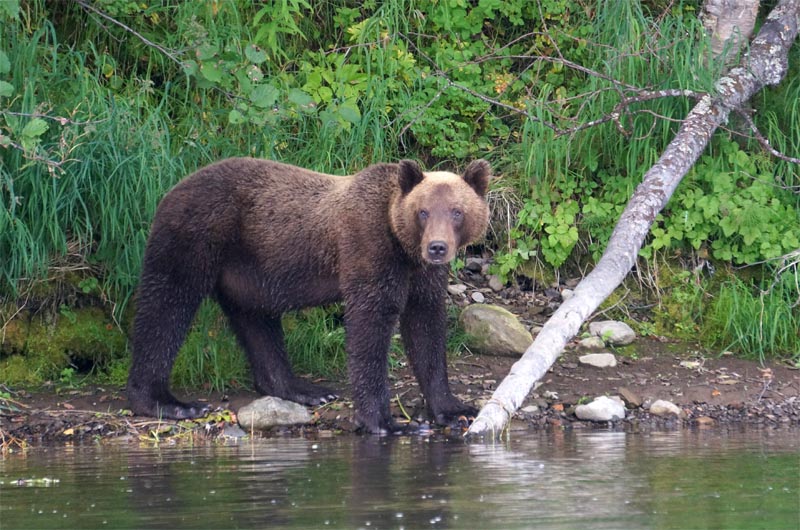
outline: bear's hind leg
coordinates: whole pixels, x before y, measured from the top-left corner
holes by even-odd
[[[271,317],[253,313],[237,311],[223,303],[222,306],[230,321],[242,348],[246,351],[253,375],[256,390],[263,395],[268,395],[310,406],[315,406],[337,399],[338,395],[330,389],[310,383],[294,375],[291,368],[285,348],[280,318]]]

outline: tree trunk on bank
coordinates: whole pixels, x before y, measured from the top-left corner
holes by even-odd
[[[704,25],[710,35],[712,60],[727,52],[725,59],[728,64],[730,58],[734,58],[741,47],[751,36],[754,29],[759,8],[760,0],[705,0],[703,7],[701,17]]]
[[[733,109],[740,108],[757,92],[765,86],[778,84],[785,75],[788,68],[788,53],[797,35],[800,22],[800,0],[781,0],[768,17],[741,63],[716,83],[717,94],[704,96],[690,112],[673,140],[656,163],[645,175],[643,181],[637,188],[621,217],[597,266],[576,288],[572,297],[561,305],[548,321],[522,357],[513,366],[467,432],[468,437],[499,436],[514,412],[519,408],[535,382],[543,376],[556,360],[569,340],[575,336],[583,322],[616,288],[631,269],[656,216],[664,207],[683,177],[700,156],[717,127],[724,123]]]

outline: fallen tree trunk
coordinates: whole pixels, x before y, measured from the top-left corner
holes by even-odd
[[[466,433],[468,437],[491,435],[497,437],[528,394],[534,383],[543,376],[556,360],[569,340],[575,336],[583,322],[617,287],[631,269],[656,216],[664,207],[684,176],[700,156],[717,127],[726,122],[731,111],[741,107],[757,92],[765,86],[778,84],[785,75],[788,68],[788,53],[797,35],[800,22],[800,0],[781,0],[769,15],[739,66],[734,68],[716,83],[717,93],[703,97],[688,115],[675,137],[638,186],[615,228],[605,252],[594,269],[576,288],[572,297],[561,305],[496,390]]]

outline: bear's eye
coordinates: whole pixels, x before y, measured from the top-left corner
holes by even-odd
[[[420,210],[418,215],[420,220],[422,221],[426,221],[427,220],[429,216],[429,212],[426,210]]]
[[[451,213],[452,217],[455,221],[461,221],[463,218],[463,213],[461,210],[457,209],[453,209]]]

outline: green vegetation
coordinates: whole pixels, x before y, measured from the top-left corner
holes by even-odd
[[[145,239],[158,201],[173,184],[199,166],[227,156],[253,155],[343,175],[373,162],[418,157],[429,167],[462,167],[477,155],[491,160],[499,177],[494,186],[503,207],[488,244],[495,250],[495,271],[507,279],[521,273],[574,275],[599,257],[632,191],[671,138],[694,101],[686,96],[654,97],[651,91],[674,88],[699,93],[712,91],[718,68],[704,59],[705,39],[696,15],[699,1],[519,0],[282,1],[210,0],[204,2],[104,0],[5,0],[0,5],[0,294],[3,298],[3,380],[53,379],[75,361],[72,350],[44,347],[9,348],[10,316],[28,300],[49,308],[50,330],[63,326],[76,298],[105,308],[100,322],[118,322],[127,330]],[[800,247],[797,165],[766,155],[755,141],[731,131],[748,129],[734,116],[730,130],[720,131],[657,222],[640,258],[641,270],[657,270],[662,262],[677,266],[673,287],[655,285],[645,295],[656,297],[658,332],[700,331],[709,344],[757,356],[799,356],[800,338],[787,327],[800,318],[796,301],[796,267],[786,266],[776,282],[777,258]],[[221,388],[247,380],[245,362],[214,304],[204,306],[177,364],[176,383]],[[343,353],[337,309],[309,311],[286,317],[287,340],[301,371],[341,370]],[[753,119],[775,148],[796,156],[800,151],[800,63],[796,46],[785,82],[757,96]],[[115,342],[104,368],[111,381],[124,381],[127,359]],[[719,277],[698,275],[682,264],[712,261]],[[730,277],[731,267],[748,266],[748,276]],[[54,277],[61,278],[58,289],[47,289]],[[54,274],[63,269],[83,271],[78,274]]]

